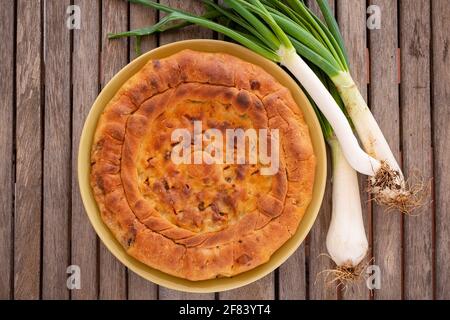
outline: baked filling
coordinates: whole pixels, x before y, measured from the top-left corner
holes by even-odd
[[[98,123],[91,153],[91,185],[104,222],[130,255],[149,266],[175,276],[192,280],[203,280],[218,277],[229,277],[251,269],[268,261],[272,254],[294,234],[311,200],[315,173],[315,158],[307,126],[289,91],[261,68],[226,54],[205,53],[186,50],[167,58],[148,62],[138,73],[125,83],[105,109]],[[252,148],[249,136],[243,137],[246,159],[239,159],[236,141],[239,136],[228,136],[232,131],[237,132],[266,132],[268,136],[258,135],[259,142],[267,138],[269,159],[277,151],[277,170],[271,174],[263,174],[270,164],[259,159],[250,162],[251,151],[262,147],[257,144]],[[208,148],[208,131],[223,135],[223,151],[219,156],[220,149]],[[186,163],[178,163],[172,157],[182,150],[189,150]],[[182,128],[190,136],[189,140],[174,139],[174,131]],[[225,160],[220,162],[211,162],[214,157]],[[274,140],[274,129],[280,135]]]

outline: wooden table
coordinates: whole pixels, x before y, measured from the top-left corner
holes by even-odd
[[[307,240],[281,268],[261,280],[243,288],[225,293],[196,295],[176,292],[149,283],[128,270],[112,256],[100,242],[87,219],[78,191],[76,165],[78,143],[85,118],[97,94],[110,78],[134,57],[134,40],[107,41],[106,34],[155,23],[159,15],[153,11],[118,0],[0,0],[0,120],[0,299],[31,299],[188,299],[434,299],[450,298],[450,125],[450,56],[449,52],[450,6],[447,0],[355,0],[331,0],[347,44],[354,75],[408,177],[418,172],[432,184],[430,201],[412,218],[393,212],[387,213],[364,196],[365,222],[371,245],[370,252],[381,269],[381,289],[370,293],[363,282],[344,292],[315,279],[319,272],[332,266],[329,260],[318,255],[326,252],[325,239],[330,217],[331,195],[328,187],[321,212]],[[194,27],[181,31],[144,39],[143,49],[148,50],[167,43],[187,38],[217,38],[218,34]],[[382,30],[366,29],[367,5],[380,5],[382,12]],[[66,27],[66,9],[71,3],[81,7],[81,30],[71,30]],[[69,291],[66,287],[66,267],[77,264],[81,269],[81,289]],[[199,1],[160,0],[198,13],[202,10]]]

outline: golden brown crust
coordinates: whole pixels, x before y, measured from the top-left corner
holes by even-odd
[[[122,87],[105,109],[98,123],[91,154],[91,185],[104,222],[130,255],[152,267],[173,275],[191,280],[199,280],[232,276],[251,269],[267,261],[274,252],[294,234],[311,199],[315,173],[315,158],[307,126],[289,91],[261,68],[226,54],[203,53],[186,50],[165,59],[150,61]],[[174,164],[169,157],[174,146],[171,140],[171,134],[175,128],[192,128],[195,120],[201,120],[206,129],[216,128],[224,132],[229,128],[280,129],[280,165],[276,176],[264,176],[260,174],[261,164],[227,165],[196,165]]]

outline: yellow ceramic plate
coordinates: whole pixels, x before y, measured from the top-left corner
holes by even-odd
[[[190,292],[217,292],[237,288],[258,280],[273,271],[292,255],[302,242],[310,230],[315,220],[322,202],[326,178],[326,151],[320,125],[309,102],[301,90],[288,74],[275,64],[241,46],[226,42],[213,40],[188,40],[165,45],[149,52],[136,59],[125,67],[107,84],[94,103],[86,120],[80,141],[78,161],[78,176],[82,199],[89,218],[96,232],[107,248],[127,267],[144,278],[157,284],[172,289]],[[313,145],[317,159],[317,170],[312,201],[301,222],[295,235],[284,244],[271,258],[269,262],[256,268],[231,278],[224,278],[195,282],[175,277],[145,265],[128,255],[103,222],[89,184],[91,145],[98,120],[104,108],[123,84],[139,70],[151,59],[162,59],[185,49],[191,49],[206,52],[220,52],[230,54],[244,60],[260,66],[277,79],[281,84],[290,89],[292,95],[303,112],[311,134]]]

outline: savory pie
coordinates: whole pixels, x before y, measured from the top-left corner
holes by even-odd
[[[186,50],[164,59],[150,61],[134,76],[126,82],[106,107],[98,123],[91,151],[91,185],[104,222],[130,255],[149,266],[175,276],[191,280],[200,280],[233,276],[256,267],[268,261],[272,254],[294,234],[311,200],[316,163],[308,128],[302,114],[288,90],[261,68],[232,56],[220,53],[208,53]],[[193,133],[195,121],[202,121],[202,130],[215,129],[225,134],[228,129],[277,129],[279,133],[279,167],[274,175],[262,175],[261,170],[266,166],[260,161],[255,162],[176,164],[171,156],[178,143],[172,139],[174,130],[183,128]],[[196,149],[193,154],[204,151]],[[276,140],[269,138],[269,144]]]

